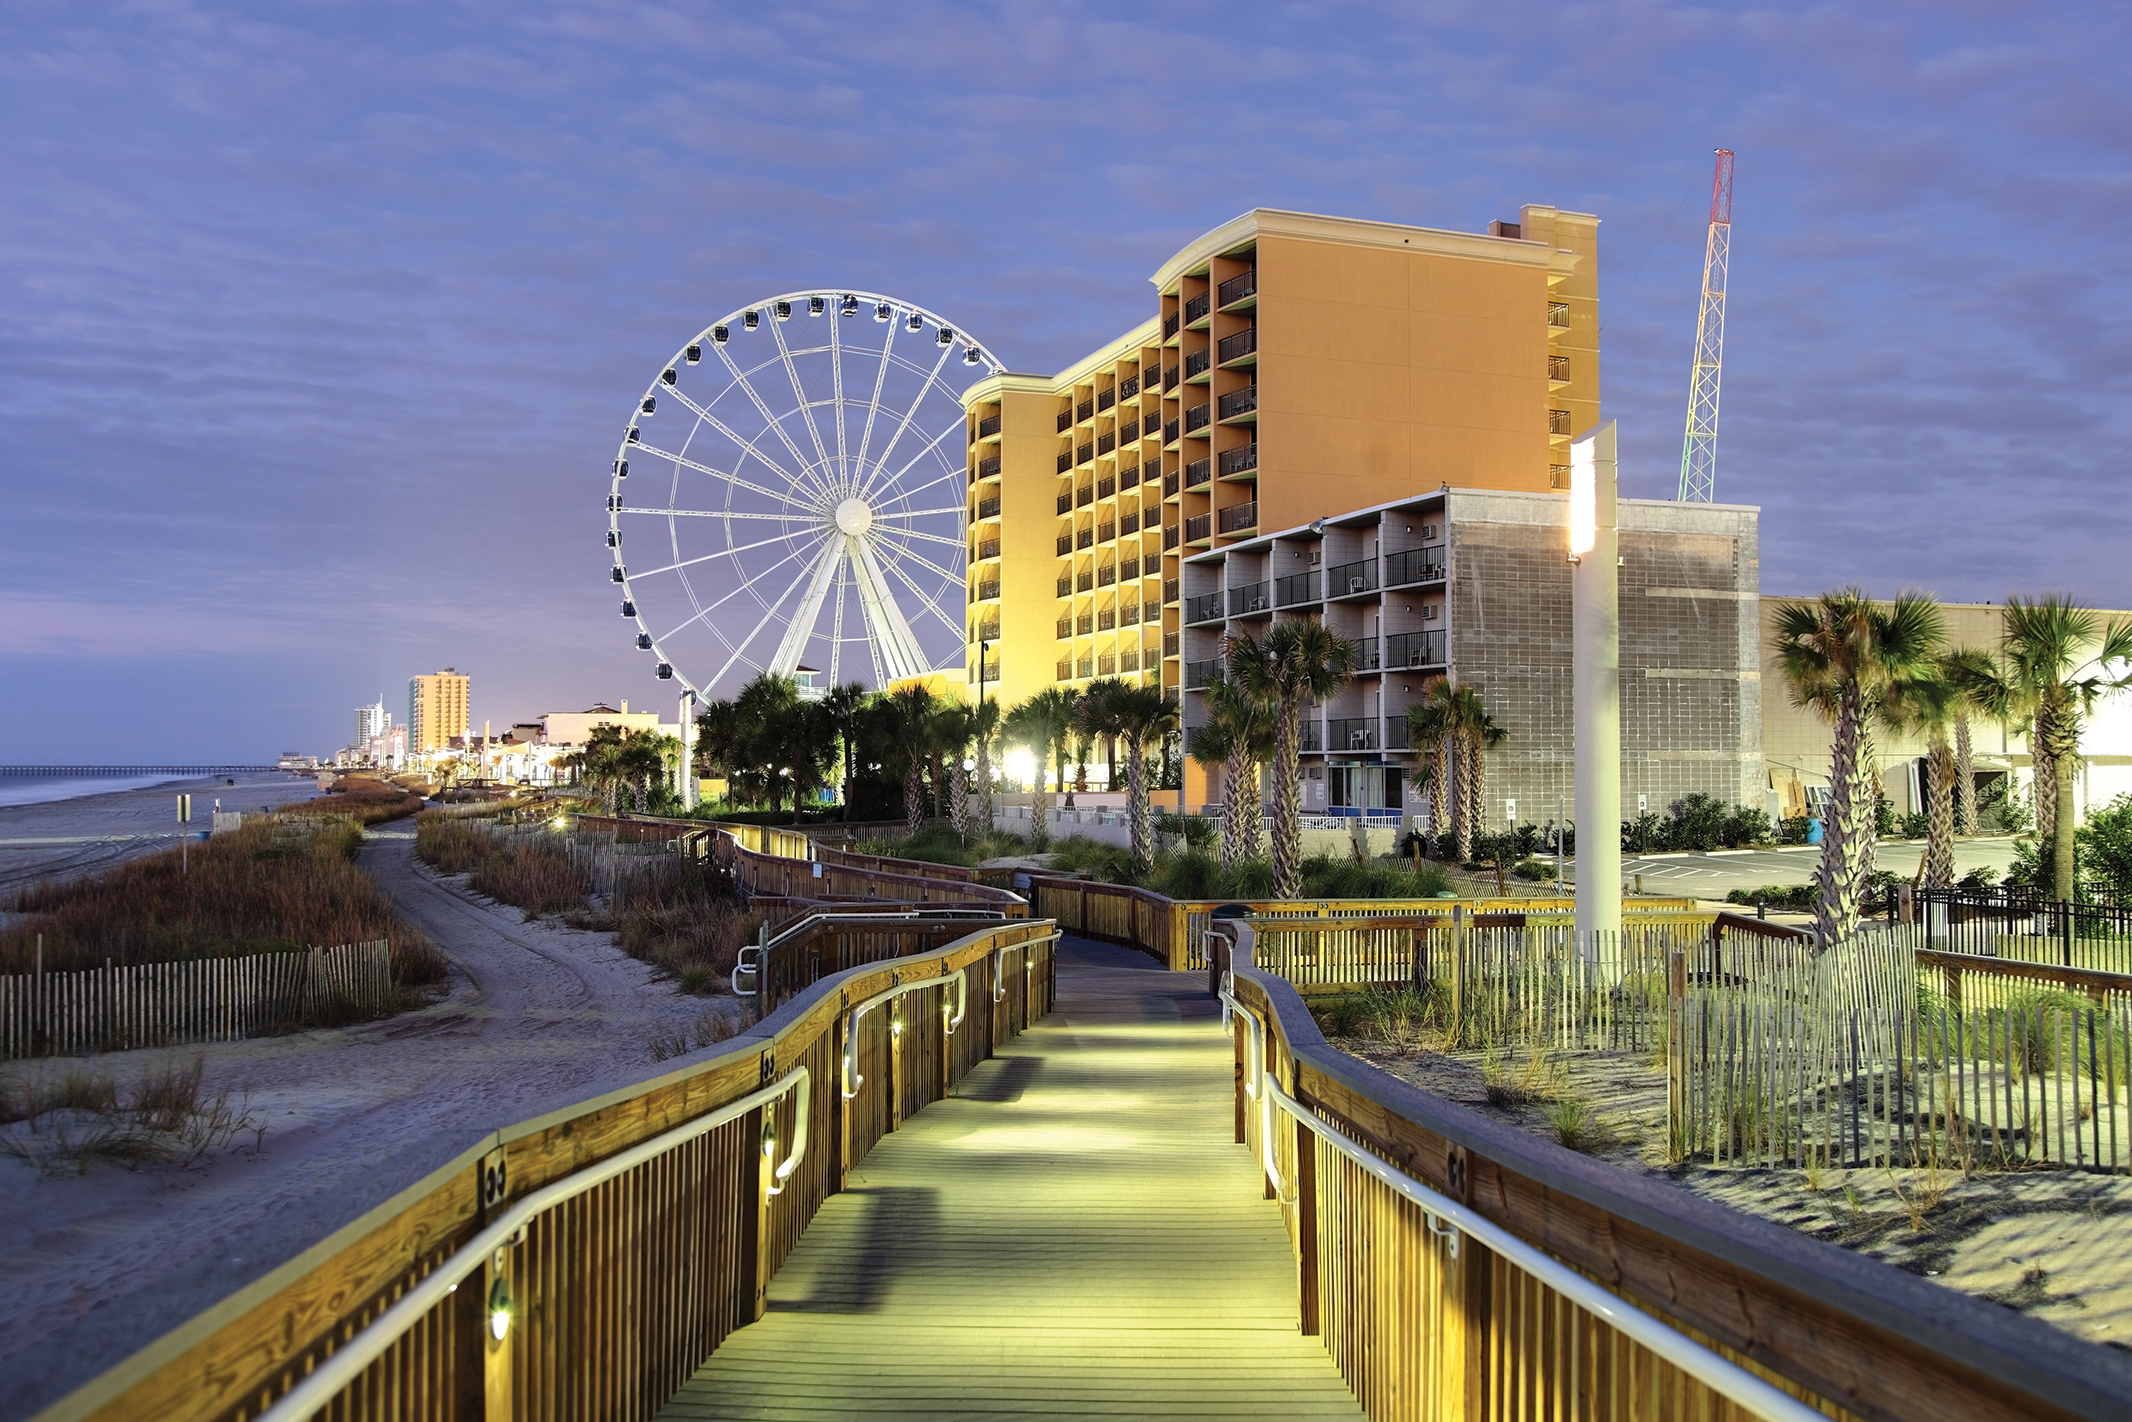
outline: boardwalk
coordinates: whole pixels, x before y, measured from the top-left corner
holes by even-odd
[[[1252,1158],[1232,1140],[1232,1056],[1201,978],[1157,971],[1139,954],[1072,940],[1061,946],[1058,1010],[875,1148],[823,1208],[771,1286],[768,1317],[730,1337],[662,1413],[665,1422],[854,1417],[1359,1417],[1361,1412],[1318,1341],[1297,1334],[1293,1261],[1277,1210],[1262,1198]]]

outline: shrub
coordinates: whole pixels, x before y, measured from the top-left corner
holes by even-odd
[[[1362,863],[1320,854],[1302,862],[1302,898],[1351,899],[1400,899],[1431,898],[1451,889],[1448,873],[1431,862],[1416,869],[1404,863],[1379,860]]]
[[[745,900],[730,877],[711,862],[663,857],[640,862],[634,871],[618,877],[612,911],[616,942],[631,957],[654,964],[677,977],[682,992],[699,994],[722,990],[729,981],[741,947],[755,939],[762,920],[748,913]]]
[[[855,848],[862,853],[964,867],[974,866],[978,857],[952,828],[942,823],[923,827],[916,834],[900,837],[874,837],[858,841]]]
[[[1811,912],[1818,900],[1818,886],[1813,883],[1796,885],[1773,885],[1749,889],[1737,888],[1730,891],[1725,900],[1729,903],[1747,905],[1764,905],[1781,911]]]
[[[415,855],[444,874],[469,873],[484,861],[494,848],[495,842],[485,830],[457,819],[444,817],[444,811],[424,811],[417,819]]]
[[[1172,813],[1161,813],[1154,817],[1154,828],[1162,833],[1183,836],[1188,846],[1194,849],[1205,849],[1217,844],[1220,826],[1214,821],[1200,816],[1188,816]]]
[[[1557,875],[1554,865],[1536,858],[1528,858],[1513,866],[1512,872],[1519,878],[1527,881],[1542,882],[1552,881]]]
[[[1895,828],[1895,838],[1915,840],[1928,838],[1930,834],[1930,816],[1922,812],[1911,812],[1897,818]]]
[[[365,777],[344,777],[328,787],[323,797],[286,806],[279,813],[285,816],[311,817],[316,816],[348,817],[365,826],[400,818],[422,809],[422,797],[386,781]]]

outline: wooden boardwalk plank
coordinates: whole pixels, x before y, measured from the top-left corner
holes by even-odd
[[[1262,1198],[1252,1157],[1232,1140],[1232,1057],[1201,976],[1164,973],[1128,951],[1068,939],[1060,948],[1057,1010],[878,1145],[823,1207],[772,1284],[767,1318],[732,1335],[663,1411],[669,1422],[866,1417],[1361,1417],[1360,1409],[1318,1340],[1298,1334],[1293,1260],[1278,1211]]]

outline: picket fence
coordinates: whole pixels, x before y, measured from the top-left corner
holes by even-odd
[[[2019,1164],[2124,1171],[2132,1168],[2132,1014],[2123,995],[2102,993],[2092,1005],[2069,993],[1992,980],[1955,1001],[1919,989],[1912,934],[1893,931],[1847,942],[1793,971],[1715,980],[1693,976],[1685,959],[1675,964],[1668,1080],[1670,1144],[1675,1156],[1748,1166],[1938,1165],[1954,1169]]]
[[[97,969],[0,976],[0,1060],[236,1040],[387,1013],[394,1001],[389,940],[302,951],[105,967]]]

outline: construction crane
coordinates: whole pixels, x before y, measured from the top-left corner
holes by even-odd
[[[1678,494],[1678,501],[1714,502],[1718,418],[1731,216],[1734,151],[1717,149],[1710,217]]]

